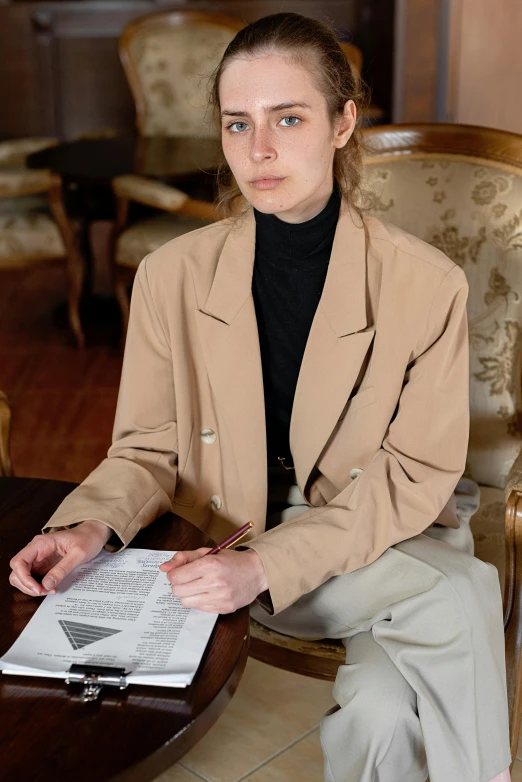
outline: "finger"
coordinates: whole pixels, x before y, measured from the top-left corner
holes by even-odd
[[[87,559],[87,555],[83,549],[76,547],[68,552],[58,564],[54,566],[44,578],[42,582],[43,588],[55,593],[55,589],[72,570],[79,565],[84,563]]]
[[[37,583],[34,590],[26,587],[19,579],[14,572],[11,572],[9,579],[10,584],[21,592],[28,595],[33,596],[44,596],[47,594]]]
[[[187,564],[200,558],[206,554],[211,548],[201,548],[199,549],[190,551],[178,551],[171,559],[166,562],[162,563],[159,567],[163,572],[167,572],[179,566]]]
[[[52,536],[38,536],[12,558],[10,565],[20,582],[33,594],[35,589],[39,595],[42,589],[37,581],[31,576],[31,571],[35,560],[48,555],[55,550],[54,541],[45,539]]]
[[[46,573],[60,561],[61,556],[58,552],[54,552],[48,556],[44,556],[43,558],[39,558],[35,559],[32,565],[32,573],[37,575],[42,576]]]

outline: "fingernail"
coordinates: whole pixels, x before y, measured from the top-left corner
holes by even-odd
[[[39,591],[35,586],[33,589],[32,587],[32,592],[37,596],[39,596]]]
[[[55,587],[56,583],[55,579],[51,576],[52,577],[47,577],[43,582],[43,586],[48,590],[50,590]]]

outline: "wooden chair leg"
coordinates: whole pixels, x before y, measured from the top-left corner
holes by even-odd
[[[75,337],[77,346],[80,350],[85,347],[85,338],[81,322],[79,307],[83,286],[84,270],[84,266],[78,251],[73,253],[69,252],[67,266],[69,282],[68,313],[69,325]]]
[[[54,218],[60,230],[67,254],[68,294],[68,317],[70,327],[75,337],[77,347],[81,349],[86,345],[80,317],[79,306],[82,290],[84,274],[84,262],[77,241],[74,229],[66,213],[62,196],[61,178],[55,177],[49,193],[49,203]]]

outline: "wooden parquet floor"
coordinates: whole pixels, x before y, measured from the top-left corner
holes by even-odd
[[[86,331],[88,346],[84,351],[77,351],[70,335],[65,314],[66,288],[64,269],[58,265],[48,265],[14,272],[0,272],[0,388],[7,394],[12,406],[11,456],[16,476],[59,479],[80,482],[105,456],[110,443],[121,369],[122,353],[119,342],[117,318],[96,320],[96,312],[90,312]]]

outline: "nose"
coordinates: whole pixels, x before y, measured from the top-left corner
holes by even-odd
[[[277,154],[273,144],[270,131],[268,128],[256,128],[251,136],[252,140],[250,151],[251,160],[255,162],[260,162],[266,160],[271,160],[276,158]]]

